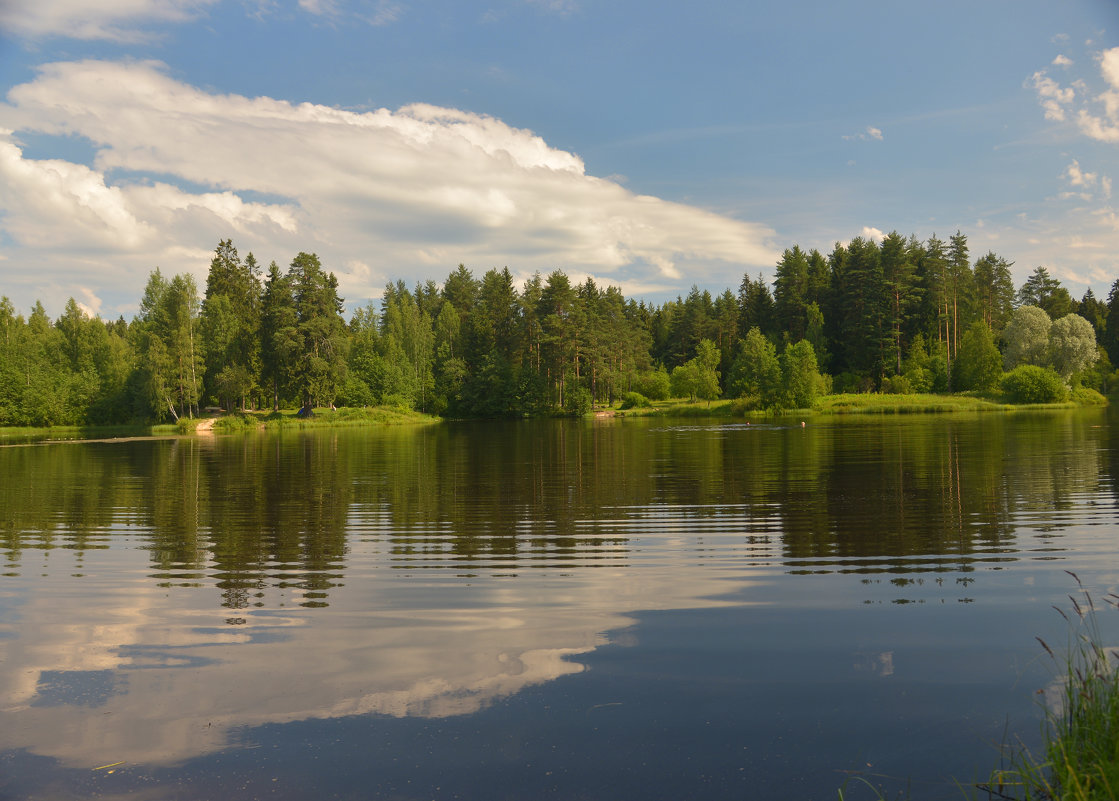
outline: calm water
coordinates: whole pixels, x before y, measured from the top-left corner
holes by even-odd
[[[1016,736],[1036,743],[1042,717],[1037,692],[1057,677],[1034,636],[1062,645],[1068,635],[1052,604],[1067,606],[1074,570],[1098,597],[1119,588],[1115,418],[1102,410],[1035,414],[810,420],[808,427],[638,420],[485,424],[119,442],[63,443],[0,447],[0,797],[178,799],[832,799],[850,771],[917,799],[962,798],[956,783],[983,779],[999,762],[998,743]]]

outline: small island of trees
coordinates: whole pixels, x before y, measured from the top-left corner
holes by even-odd
[[[535,275],[518,289],[508,269],[491,269],[479,278],[461,263],[442,283],[389,283],[379,303],[358,307],[346,322],[337,281],[315,254],[299,253],[284,270],[274,262],[263,270],[251,252],[242,259],[230,239],[217,244],[202,293],[191,276],[151,272],[133,320],[106,321],[86,314],[72,298],[53,322],[38,301],[26,318],[0,298],[0,426],[103,425],[197,417],[205,407],[273,409],[324,406],[391,406],[451,417],[505,417],[587,413],[596,406],[636,407],[672,397],[698,400],[731,399],[743,411],[811,408],[822,393],[997,393],[1011,402],[1050,402],[1112,388],[1119,341],[1119,306],[1119,279],[1102,302],[1089,289],[1079,302],[1041,266],[1015,291],[1007,259],[990,252],[971,262],[965,234],[922,241],[893,232],[878,242],[859,236],[826,254],[796,246],[783,252],[771,286],[760,275],[716,296],[697,288],[660,306],[625,298],[617,287],[600,288],[592,279],[574,285],[563,270]]]

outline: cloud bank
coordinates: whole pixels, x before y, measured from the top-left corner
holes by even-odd
[[[0,233],[13,242],[9,261],[50,265],[65,274],[60,286],[89,286],[91,271],[127,284],[132,301],[152,267],[204,275],[210,248],[229,235],[241,250],[283,263],[300,250],[315,250],[339,276],[346,297],[375,297],[388,279],[445,276],[459,261],[480,270],[507,265],[523,273],[561,268],[598,276],[612,283],[673,288],[713,275],[740,275],[745,268],[771,267],[776,257],[770,228],[633,192],[612,181],[588,175],[580,157],[549,146],[541,137],[485,115],[422,104],[359,113],[308,103],[210,93],[171,78],[162,64],[85,61],[43,65],[36,80],[12,88],[0,113]],[[58,158],[30,158],[22,139],[32,135],[40,142],[88,141],[95,154],[87,165]]]
[[[156,23],[180,23],[193,19],[218,0],[102,0],[92,3],[87,0],[36,0],[32,2],[17,0],[0,0],[0,30],[33,39],[49,36],[56,36],[87,40],[107,40],[119,42],[138,42],[148,38],[143,29],[145,25]]]

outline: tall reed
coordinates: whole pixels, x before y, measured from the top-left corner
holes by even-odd
[[[1069,645],[1060,656],[1039,636],[1038,641],[1062,673],[1054,689],[1045,691],[1046,711],[1044,758],[1037,758],[1024,747],[1018,747],[1009,754],[1009,768],[995,772],[988,784],[978,786],[991,797],[1019,801],[1119,801],[1119,649],[1105,646],[1099,618],[1101,611],[1076,574],[1068,571],[1077,584],[1078,594],[1070,596],[1072,615],[1054,606],[1069,625]],[[1109,607],[1119,607],[1119,596],[1109,592],[1103,599]]]

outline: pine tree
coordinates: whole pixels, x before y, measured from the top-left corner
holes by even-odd
[[[807,322],[807,302],[809,271],[809,260],[797,245],[790,249],[785,250],[775,269],[774,292],[774,309],[777,325],[789,342],[795,342],[804,338]]]
[[[271,385],[274,410],[279,410],[281,399],[286,397],[293,378],[296,361],[300,346],[298,327],[299,320],[295,305],[292,280],[273,261],[270,265],[261,303],[261,333],[262,375],[263,381]]]
[[[1013,309],[1015,294],[1010,267],[1014,264],[992,252],[989,252],[975,262],[974,277],[980,318],[992,331],[997,338],[1005,326]]]
[[[346,350],[345,323],[342,317],[342,301],[337,292],[337,280],[333,274],[324,272],[317,255],[301,252],[293,259],[288,272],[296,315],[296,336],[299,347],[293,367],[293,386],[305,410],[310,410],[315,402],[331,403],[344,382]]]

